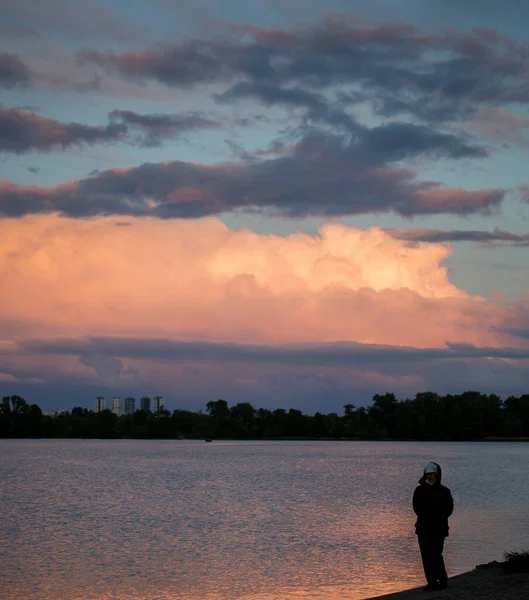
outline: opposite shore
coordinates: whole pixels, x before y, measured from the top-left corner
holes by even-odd
[[[345,404],[341,416],[337,412],[306,414],[295,408],[255,408],[250,402],[238,402],[230,407],[224,399],[207,401],[204,409],[194,411],[181,408],[170,411],[166,409],[163,396],[154,397],[152,405],[149,397],[140,398],[140,410],[136,410],[135,397],[115,397],[112,401],[112,410],[107,409],[103,397],[97,397],[95,411],[75,405],[71,410],[43,410],[36,404],[29,404],[21,395],[3,396],[0,403],[0,438],[94,439],[177,439],[304,440],[421,441],[526,441],[529,437],[529,393],[518,397],[511,396],[503,400],[495,394],[486,394],[476,391],[467,391],[459,394],[440,395],[434,392],[418,392],[413,399],[398,400],[394,393],[376,394],[370,406],[356,406],[350,403]]]

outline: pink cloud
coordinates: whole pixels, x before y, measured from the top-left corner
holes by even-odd
[[[154,82],[147,86],[103,73],[95,73],[93,65],[81,65],[68,48],[61,42],[31,30],[17,32],[10,28],[2,28],[0,32],[0,40],[10,49],[9,53],[0,54],[0,85],[9,86],[25,86],[29,89],[37,89],[80,92],[84,94],[144,99],[163,102],[174,101],[174,93],[162,85]]]
[[[12,375],[8,373],[1,373],[0,371],[0,382],[4,383],[9,382],[13,382],[17,381],[17,378]]]
[[[20,378],[15,376],[10,373],[0,372],[0,383],[10,384],[15,383],[21,383],[40,384],[44,383],[44,380],[38,378],[32,377]]]
[[[76,122],[64,122],[44,117],[24,109],[0,107],[0,151],[19,153],[31,151],[45,151],[77,145],[120,141],[147,146],[160,146],[165,139],[173,139],[182,133],[203,128],[220,128],[222,124],[196,113],[166,114],[139,114],[131,111],[113,110],[108,115],[110,122],[104,126],[91,126]]]
[[[484,214],[490,214],[495,206],[497,206],[504,194],[504,190],[488,190],[468,191],[462,188],[446,188],[442,189],[431,189],[419,190],[417,204],[425,212],[438,212],[441,207],[447,212],[456,207],[462,212],[480,212]]]
[[[76,144],[91,144],[103,141],[116,141],[123,138],[127,131],[126,125],[120,124],[112,124],[101,127],[84,125],[80,123],[70,122],[61,122],[54,119],[46,118],[22,109],[0,107],[0,129],[2,136],[0,143],[0,151],[20,153],[32,150],[48,150],[59,147],[64,148]]]
[[[498,331],[512,312],[509,306],[471,297],[451,283],[441,261],[450,253],[446,245],[421,243],[412,247],[377,228],[362,230],[338,224],[326,224],[315,237],[300,232],[286,237],[264,236],[248,230],[232,231],[215,218],[193,221],[171,221],[124,219],[128,226],[116,227],[114,219],[71,220],[51,215],[0,221],[1,263],[0,277],[10,293],[2,298],[2,313],[5,320],[34,323],[33,331],[72,335],[118,335],[274,343],[350,341],[423,347],[442,346],[449,342],[499,346],[508,336]]]
[[[528,135],[529,131],[529,116],[522,114],[503,108],[479,106],[474,118],[464,123],[464,126],[471,131],[484,135],[492,139],[508,142],[521,145],[526,145],[529,141]]]
[[[51,214],[0,220],[0,277],[6,293],[0,298],[0,352],[3,372],[15,377],[4,382],[14,390],[41,380],[40,391],[60,386],[83,386],[85,395],[131,391],[136,395],[162,389],[199,404],[214,396],[261,405],[295,406],[307,410],[322,410],[322,398],[334,398],[334,410],[353,392],[369,396],[369,390],[391,390],[403,395],[430,388],[441,391],[458,386],[485,386],[498,392],[524,385],[529,343],[525,334],[529,309],[526,299],[517,305],[471,296],[451,283],[442,262],[450,252],[448,245],[398,240],[377,227],[365,230],[327,222],[314,237],[302,232],[286,236],[262,235],[247,229],[229,230],[219,219],[175,220],[99,217],[90,219],[68,219]]]

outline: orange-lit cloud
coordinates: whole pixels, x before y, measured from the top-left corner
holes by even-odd
[[[450,384],[492,388],[500,381],[510,390],[522,386],[523,363],[528,361],[527,302],[514,305],[473,297],[451,283],[442,262],[451,252],[445,244],[413,243],[398,239],[376,227],[365,230],[327,222],[315,236],[299,232],[288,236],[262,235],[246,229],[231,230],[217,218],[168,221],[156,219],[116,218],[68,219],[51,214],[0,220],[0,276],[4,292],[0,299],[0,328],[1,382],[17,390],[25,383],[54,399],[64,388],[84,390],[89,398],[105,389],[142,395],[152,389],[172,390],[201,404],[212,395],[242,401],[252,397],[257,404],[297,406],[308,411],[322,409],[322,398],[333,398],[335,411],[352,390],[392,390],[399,394],[433,388],[442,392]]]
[[[284,237],[261,235],[249,230],[230,230],[216,218],[188,221],[167,221],[127,218],[118,223],[112,218],[78,220],[51,215],[0,221],[0,271],[4,289],[10,291],[1,298],[3,318],[14,323],[31,323],[33,332],[52,332],[71,335],[118,335],[276,343],[354,341],[362,343],[409,345],[419,347],[444,346],[448,341],[493,346],[500,344],[503,336],[492,328],[502,328],[510,308],[469,296],[450,282],[441,261],[451,252],[447,245],[423,243],[411,246],[376,228],[362,230],[335,223],[325,224],[316,237],[301,232]]]

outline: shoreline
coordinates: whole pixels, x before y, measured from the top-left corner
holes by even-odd
[[[503,563],[495,562],[477,566],[472,570],[449,578],[447,590],[440,590],[424,591],[421,586],[397,592],[366,598],[364,600],[488,600],[520,600],[524,598],[529,598],[529,573],[517,573],[509,574],[504,572]]]
[[[314,437],[278,437],[274,438],[268,437],[242,438],[231,437],[221,438],[211,437],[209,441],[216,442],[310,442],[318,441],[327,442],[360,442],[403,443],[439,443],[443,444],[458,443],[497,443],[514,442],[525,443],[529,442],[529,437],[492,437],[451,440],[447,439],[381,438],[336,438]],[[102,437],[98,436],[79,436],[75,437],[61,436],[0,436],[0,440],[36,440],[40,441],[63,440],[82,440],[113,441],[117,440],[124,441],[204,441],[207,436],[185,437],[155,437],[133,436]]]

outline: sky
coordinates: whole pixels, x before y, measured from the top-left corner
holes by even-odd
[[[444,394],[475,390],[507,396],[529,393],[529,38],[529,4],[523,0],[327,0],[42,0],[0,0],[0,284],[0,392],[20,395],[44,409],[93,408],[95,396],[164,396],[167,409],[199,410],[218,398],[260,407],[343,413],[343,405],[368,406],[374,394],[392,392],[401,400],[427,390]]]

